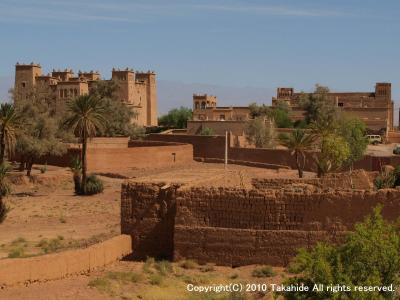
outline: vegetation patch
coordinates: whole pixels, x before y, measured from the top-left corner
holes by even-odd
[[[272,277],[276,276],[276,274],[272,268],[271,266],[262,266],[262,267],[254,269],[251,276],[260,278],[267,277]]]

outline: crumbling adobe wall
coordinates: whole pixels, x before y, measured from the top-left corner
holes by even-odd
[[[375,172],[367,172],[363,170],[355,170],[350,173],[346,172],[342,173],[330,173],[321,178],[289,178],[285,179],[279,178],[253,178],[252,181],[253,186],[257,189],[294,189],[299,188],[303,185],[305,188],[310,185],[320,189],[343,189],[341,190],[350,189],[362,189],[366,190],[373,189],[374,187],[373,181],[378,174]]]
[[[343,239],[345,232],[352,230],[355,223],[361,221],[379,204],[383,204],[383,216],[389,220],[395,220],[400,214],[400,191],[392,189],[379,191],[357,190],[324,192],[318,191],[285,192],[285,190],[247,190],[235,188],[209,187],[168,187],[161,184],[125,183],[122,189],[122,233],[133,235],[134,258],[143,258],[149,256],[178,259],[190,258],[203,262],[213,262],[218,264],[236,266],[257,263],[276,265],[286,265],[300,247],[310,247],[318,241],[328,240],[334,242],[339,242]]]
[[[127,182],[122,185],[121,200],[121,234],[131,234],[133,246],[135,250],[131,258],[140,259],[145,259],[147,256],[171,259],[173,255],[173,238],[175,215],[176,208],[175,203],[175,195],[176,187],[171,187],[167,186],[163,183],[151,184],[153,183],[141,183]]]

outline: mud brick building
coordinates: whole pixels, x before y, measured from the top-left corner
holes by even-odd
[[[242,106],[227,106],[225,107],[217,106],[217,97],[215,96],[204,94],[193,94],[193,121],[201,121],[205,120],[214,121],[241,121],[249,119],[250,115],[250,110],[248,106],[240,107]]]
[[[327,101],[329,101],[335,106],[340,108],[345,112],[353,115],[359,118],[366,123],[367,127],[372,130],[386,132],[393,130],[393,120],[394,106],[391,93],[391,83],[376,83],[374,92],[329,92],[327,95]],[[302,96],[310,94],[308,93],[295,92],[293,88],[287,87],[279,87],[277,90],[277,96],[272,98],[272,106],[276,106],[279,101],[283,101],[287,103],[290,109],[290,115],[293,121],[304,119],[304,111],[300,105]]]
[[[75,75],[71,69],[55,70],[47,74],[43,74],[41,65],[33,63],[29,64],[21,64],[17,63],[15,71],[15,88],[14,86],[15,97],[14,101],[17,103],[22,100],[28,99],[33,91],[46,98],[53,107],[56,113],[62,113],[65,109],[67,102],[74,98],[82,95],[89,94],[92,88],[96,82],[102,80],[100,73],[95,71],[85,72],[80,71]],[[132,121],[141,126],[157,126],[157,98],[156,75],[153,71],[143,72],[136,72],[132,69],[127,68],[122,70],[113,68],[111,80],[115,81],[119,85],[118,94],[118,98],[129,107],[138,113]]]

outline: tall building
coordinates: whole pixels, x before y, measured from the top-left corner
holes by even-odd
[[[375,91],[369,92],[331,92],[327,93],[326,100],[330,102],[333,105],[354,116],[359,118],[364,121],[368,129],[375,131],[387,132],[393,130],[393,122],[394,106],[391,94],[391,83],[376,83],[375,87]],[[290,117],[293,121],[302,120],[304,117],[305,112],[301,106],[301,101],[302,95],[307,95],[310,93],[296,93],[293,88],[281,87],[277,89],[277,96],[272,98],[272,106],[276,106],[281,101],[286,102],[289,108]]]
[[[76,76],[71,69],[59,70],[53,70],[50,74],[43,75],[41,65],[32,63],[30,64],[22,64],[16,63],[15,75],[14,100],[17,104],[20,100],[29,99],[33,91],[42,95],[54,109],[57,113],[61,113],[65,110],[67,102],[76,97],[90,93],[95,82],[102,80],[99,72],[92,71],[88,72],[81,72],[80,70]],[[112,70],[112,80],[118,84],[118,99],[131,108],[137,113],[132,121],[140,126],[157,126],[157,97],[156,74],[153,72],[137,72],[127,68],[123,70],[117,69]]]

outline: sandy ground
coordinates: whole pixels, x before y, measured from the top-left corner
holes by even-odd
[[[34,283],[28,286],[16,286],[0,290],[0,300],[13,299],[38,300],[69,299],[73,300],[88,299],[135,299],[158,300],[201,299],[221,299],[222,294],[211,297],[203,298],[198,293],[196,296],[186,291],[187,284],[205,285],[235,283],[259,283],[268,284],[273,283],[280,284],[287,275],[283,268],[273,268],[275,274],[271,277],[256,278],[251,273],[260,266],[253,265],[235,268],[208,265],[204,266],[197,265],[190,269],[183,268],[180,262],[171,264],[172,269],[160,277],[160,272],[156,267],[157,262],[146,271],[143,262],[130,262],[122,261],[108,266],[104,269],[85,275],[76,276],[60,280],[41,283]],[[248,299],[272,299],[269,293],[247,293]],[[134,275],[135,279],[122,280],[120,275]],[[154,283],[154,278],[159,278],[159,282]],[[119,275],[120,279],[115,279],[115,274]]]
[[[390,144],[384,144],[372,145],[368,145],[366,154],[370,155],[379,156],[392,156],[393,154],[393,150],[397,144],[392,143]]]

